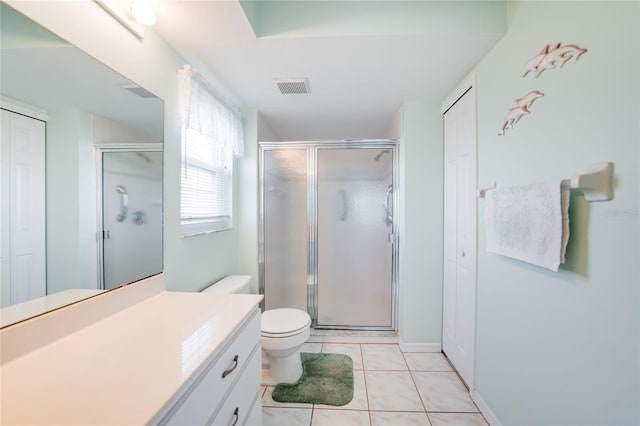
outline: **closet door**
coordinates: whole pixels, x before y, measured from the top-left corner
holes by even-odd
[[[41,121],[2,109],[0,151],[1,200],[0,213],[0,268],[1,305],[6,306],[46,295],[45,257],[45,123]]]
[[[443,349],[469,388],[473,390],[475,352],[476,282],[476,255],[477,209],[476,189],[477,181],[475,92],[471,87],[444,115],[444,163],[445,177],[444,206],[444,280],[443,303]]]

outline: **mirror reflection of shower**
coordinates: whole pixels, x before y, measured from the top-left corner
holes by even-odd
[[[109,289],[153,275],[162,270],[162,152],[149,150],[132,151],[124,149],[103,151],[102,156],[102,216],[103,234],[101,263],[103,288]]]

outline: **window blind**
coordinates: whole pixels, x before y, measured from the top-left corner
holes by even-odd
[[[182,121],[181,211],[181,228],[183,236],[227,229],[232,228],[233,206],[233,158],[242,154],[242,128],[240,115],[215,96],[217,95],[203,82],[195,79],[195,72],[187,65],[179,74]]]

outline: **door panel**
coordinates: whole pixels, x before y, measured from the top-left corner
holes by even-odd
[[[22,115],[2,110],[2,156],[0,173],[2,177],[2,216],[0,220],[0,233],[2,240],[0,255],[2,266],[1,284],[2,290],[2,306],[23,302],[35,298],[44,296],[46,292],[45,239],[45,123]]]
[[[475,346],[476,283],[476,265],[477,201],[475,193],[476,189],[476,136],[475,93],[472,88],[454,104],[444,115],[445,190],[444,205],[444,263],[443,320],[443,349],[468,386],[473,389]]]
[[[309,230],[307,208],[308,149],[304,148],[298,149],[281,148],[276,150],[265,150],[263,154],[263,209],[265,309],[271,309],[287,307],[307,311],[307,287],[308,279],[307,254]]]
[[[359,148],[355,149],[317,149],[317,260],[318,264],[317,287],[318,326],[345,327],[365,327],[392,328],[393,250],[393,225],[387,218],[387,207],[392,208],[392,193],[386,194],[393,180],[392,153],[390,149]]]
[[[110,289],[157,274],[162,271],[162,152],[140,152],[104,152],[102,160],[103,179],[102,184],[103,218],[103,284],[105,289]]]

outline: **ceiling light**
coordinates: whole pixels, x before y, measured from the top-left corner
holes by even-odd
[[[156,15],[150,0],[134,0],[131,4],[131,12],[134,18],[141,24],[147,26],[153,25],[156,21]]]

